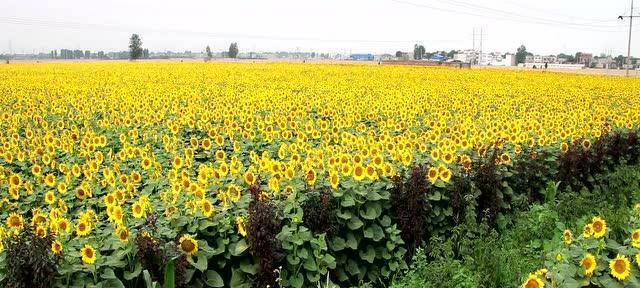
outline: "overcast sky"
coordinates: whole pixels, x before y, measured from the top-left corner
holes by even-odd
[[[327,0],[317,1],[295,0],[236,0],[226,1],[204,0],[200,1],[132,0],[90,1],[82,0],[2,0],[0,12],[0,53],[47,52],[53,49],[71,49],[115,51],[126,50],[130,33],[140,33],[144,47],[152,51],[203,51],[206,45],[211,45],[214,51],[227,49],[231,41],[237,41],[241,52],[254,51],[302,51],[356,53],[393,53],[397,50],[410,51],[415,43],[422,43],[428,51],[473,48],[473,27],[476,31],[475,47],[480,47],[480,28],[483,32],[482,43],[484,51],[514,52],[520,44],[525,44],[530,52],[541,54],[573,53],[580,51],[596,53],[626,54],[629,20],[616,20],[618,15],[630,13],[630,0],[537,0],[533,1],[517,0]],[[640,17],[634,23],[632,54],[640,56]],[[635,8],[635,14],[640,14],[640,9]]]

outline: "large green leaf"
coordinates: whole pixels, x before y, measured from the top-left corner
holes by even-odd
[[[207,270],[205,274],[206,277],[205,284],[211,287],[222,287],[224,286],[224,282],[222,278],[219,274],[219,273],[213,270]]]
[[[364,224],[360,219],[359,217],[355,216],[353,216],[346,225],[352,230],[356,230],[362,227]]]
[[[376,255],[375,250],[371,245],[367,245],[366,249],[364,250],[360,250],[359,252],[359,256],[363,259],[372,264],[373,264]]]
[[[188,257],[187,259],[190,264],[194,266],[197,270],[202,271],[208,270],[207,269],[208,265],[208,261],[206,257],[203,255],[198,255],[196,261],[194,261],[192,257]]]
[[[164,271],[164,288],[174,288],[175,286],[175,266],[174,261],[169,261],[166,265]]]

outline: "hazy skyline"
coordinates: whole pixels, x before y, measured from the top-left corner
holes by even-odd
[[[618,20],[617,15],[630,15],[630,0],[612,0],[603,5],[594,0],[537,1],[499,0],[412,0],[294,1],[290,0],[272,1],[239,0],[222,2],[202,1],[127,1],[119,0],[97,3],[77,0],[48,1],[5,0],[0,16],[0,53],[8,53],[10,48],[14,53],[48,52],[54,49],[71,49],[115,51],[126,50],[131,33],[141,34],[143,47],[153,51],[203,51],[207,44],[215,51],[226,50],[231,42],[237,42],[241,52],[256,51],[295,51],[353,53],[392,53],[397,50],[410,51],[415,43],[423,44],[427,51],[473,48],[473,27],[476,31],[476,49],[480,44],[480,29],[483,29],[483,51],[514,52],[520,44],[527,45],[528,51],[538,54],[574,53],[578,51],[627,55],[628,19]],[[634,20],[634,40],[632,44],[632,55],[640,56],[640,17]],[[635,14],[640,14],[640,1],[636,1]]]

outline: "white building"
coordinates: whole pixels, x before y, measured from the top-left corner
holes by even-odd
[[[454,54],[453,60],[455,61],[459,61],[465,63],[474,63],[474,65],[477,61],[478,56],[478,52],[474,50],[463,50],[465,51],[461,51],[458,53]]]
[[[533,56],[527,56],[525,60],[525,63],[538,63],[542,64],[545,63],[552,64],[556,64],[557,62],[557,57],[554,55],[546,55],[548,56],[540,55],[535,55]]]

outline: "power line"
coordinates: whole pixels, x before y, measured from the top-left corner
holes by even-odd
[[[389,0],[396,3],[434,10],[458,15],[461,14],[484,18],[521,23],[555,26],[562,25],[569,29],[574,29],[583,31],[609,33],[625,32],[621,30],[602,29],[605,28],[617,28],[613,26],[595,25],[588,23],[575,23],[542,18],[523,15],[502,10],[454,0],[450,0],[445,2],[459,7],[464,6],[467,8],[474,8],[484,10],[489,12],[494,15],[482,14],[465,10],[454,9],[446,7],[429,5],[420,3],[411,2],[403,0]],[[521,18],[527,18],[530,20],[525,20]]]

